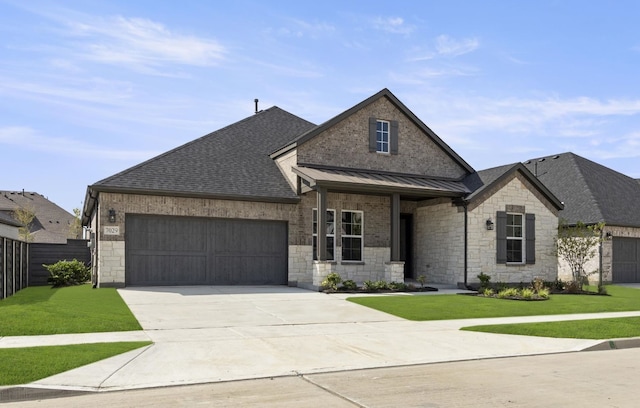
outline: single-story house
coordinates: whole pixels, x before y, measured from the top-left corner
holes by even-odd
[[[492,281],[519,282],[538,277],[552,281],[558,273],[553,248],[561,202],[521,163],[477,172],[386,88],[318,126],[274,106],[251,116],[88,186],[81,222],[92,231],[94,283],[99,286],[152,285],[224,285],[287,284],[316,289],[328,274],[334,272],[360,283],[369,280],[403,281],[424,275],[428,282],[458,284],[477,280],[476,275],[482,272],[492,276]]]
[[[34,217],[32,221],[28,226],[30,235],[29,241],[33,243],[62,244],[66,244],[68,238],[80,238],[73,233],[72,228],[75,218],[74,216],[56,204],[37,192],[21,191],[11,191],[5,190],[0,192],[0,220],[13,220],[17,228],[22,226],[16,217],[15,211],[21,209],[33,212]]]
[[[578,221],[590,226],[604,221],[605,225],[602,235],[603,240],[601,248],[594,248],[598,254],[587,264],[585,270],[589,273],[601,270],[603,282],[626,283],[640,283],[640,184],[637,180],[580,156],[569,152],[528,160],[525,165],[554,195],[564,202],[565,207],[558,215],[568,225],[575,225]],[[564,280],[571,280],[571,272],[567,265],[559,259],[559,277]],[[588,279],[596,283],[600,277],[594,272]]]

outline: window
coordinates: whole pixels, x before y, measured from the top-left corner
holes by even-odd
[[[379,153],[389,153],[390,131],[390,123],[387,121],[378,120],[376,123],[376,151]]]
[[[362,211],[342,211],[341,218],[341,230],[342,260],[344,261],[362,261],[363,243],[363,215]]]
[[[523,214],[507,214],[506,236],[507,252],[507,263],[522,263],[523,261],[524,238],[523,231]]]
[[[380,153],[392,155],[398,155],[398,141],[399,123],[395,120],[381,120],[374,117],[369,117],[369,151],[373,153]]]
[[[535,264],[535,214],[498,211],[496,215],[496,237],[497,241],[496,254],[496,259],[498,264]],[[522,210],[524,213],[524,206]]]
[[[326,260],[334,260],[335,248],[335,210],[326,210]],[[317,231],[318,233],[317,209],[313,209],[313,219],[312,223],[313,233],[313,241],[312,245],[313,249],[313,260],[317,260]]]

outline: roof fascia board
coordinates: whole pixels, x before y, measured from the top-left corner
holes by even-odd
[[[119,188],[104,186],[92,186],[96,192],[114,193],[147,195],[170,196],[188,198],[200,198],[226,200],[239,201],[264,202],[283,203],[298,203],[301,199],[298,197],[293,197],[289,198],[285,197],[243,196],[245,195],[228,195],[181,192],[165,190],[136,189],[130,188]]]

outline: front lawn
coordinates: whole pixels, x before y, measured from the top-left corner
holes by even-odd
[[[489,325],[465,327],[460,330],[464,330],[491,333],[523,335],[544,337],[567,338],[590,339],[609,339],[633,337],[640,337],[640,317],[628,317],[626,318],[614,318],[583,320],[578,320],[555,322],[533,323]]]
[[[151,342],[120,342],[118,343],[103,343],[56,346],[0,349],[0,386],[8,385],[25,384],[91,363],[106,358],[151,344]]]
[[[54,288],[47,286],[25,288],[14,295],[0,301],[0,336],[42,335],[55,334],[126,331],[141,330],[141,327],[125,303],[115,289],[111,288],[92,289],[92,285],[88,285]]]
[[[616,286],[607,286],[607,290],[610,296],[557,294],[551,295],[549,300],[543,301],[521,301],[461,295],[439,295],[351,297],[349,301],[410,320],[418,321],[521,316],[631,311],[640,310],[640,290],[632,288]]]

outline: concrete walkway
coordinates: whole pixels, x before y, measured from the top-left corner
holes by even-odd
[[[277,377],[380,367],[406,366],[429,363],[569,352],[595,347],[602,342],[594,340],[560,339],[492,334],[460,331],[460,327],[481,324],[587,319],[613,317],[640,316],[640,312],[418,322],[408,321],[345,301],[346,294],[326,294],[286,287],[159,287],[123,289],[119,291],[145,331],[131,332],[0,338],[0,348],[116,341],[152,340],[153,345],[37,381],[27,386],[71,390],[104,391]],[[431,294],[453,292],[443,290]]]

